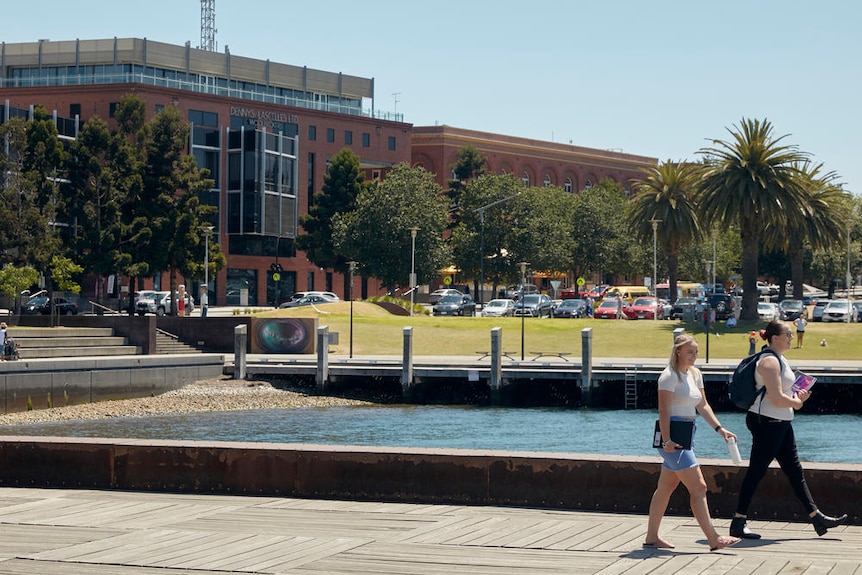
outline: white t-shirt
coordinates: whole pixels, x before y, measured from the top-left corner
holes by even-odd
[[[768,398],[768,391],[761,396],[758,396],[748,411],[776,419],[786,421],[791,421],[794,417],[794,409],[791,407],[776,407]],[[795,380],[795,374],[787,362],[784,358],[779,358],[781,369],[780,373],[782,390],[788,395],[792,395],[792,387]],[[761,375],[756,368],[755,373],[756,388],[760,390],[764,384]],[[758,359],[757,368],[765,357],[774,357],[768,354],[765,354]]]
[[[663,370],[658,380],[658,390],[673,392],[670,415],[689,418],[697,416],[696,407],[702,399],[703,381],[701,372],[697,368],[693,367],[686,373],[680,375],[669,366]]]

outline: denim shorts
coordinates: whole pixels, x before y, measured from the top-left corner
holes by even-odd
[[[693,430],[692,445],[692,449],[686,450],[680,449],[673,452],[669,453],[660,448],[655,451],[663,458],[662,466],[670,471],[681,471],[699,465],[693,450],[694,449],[697,427],[696,422]],[[671,417],[671,420],[684,420],[687,418],[675,417]]]

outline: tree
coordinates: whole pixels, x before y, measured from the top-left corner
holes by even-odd
[[[129,257],[124,250],[121,206],[125,200],[122,177],[121,155],[117,152],[121,146],[127,145],[120,135],[113,133],[101,118],[94,116],[83,125],[76,140],[72,144],[68,172],[70,183],[70,214],[79,223],[77,232],[72,239],[75,248],[88,272],[104,277],[121,271]],[[103,284],[99,282],[99,302],[104,299]]]
[[[389,173],[386,179],[360,192],[353,211],[335,214],[332,221],[334,246],[338,253],[349,260],[358,261],[363,274],[378,278],[392,293],[397,285],[409,285],[412,255],[411,228],[416,227],[415,268],[419,284],[426,283],[438,275],[448,259],[448,250],[442,236],[447,224],[447,203],[440,187],[434,181],[433,175],[422,168],[412,168],[406,164],[397,164]]]
[[[787,136],[773,137],[773,127],[768,121],[743,119],[731,132],[731,141],[713,140],[713,146],[698,150],[704,160],[697,200],[706,224],[724,227],[738,225],[742,245],[742,264],[743,296],[741,319],[757,320],[757,302],[758,254],[766,225],[785,229],[790,221],[799,222],[806,212],[807,192],[797,166],[808,158],[794,146],[780,143]]]
[[[19,267],[15,267],[9,264],[0,267],[0,293],[14,303],[14,308],[17,310],[19,299],[19,294],[37,283],[39,279],[39,272],[34,268],[29,266]]]
[[[347,259],[337,252],[333,243],[332,230],[332,218],[337,214],[349,212],[353,209],[358,195],[363,188],[364,175],[360,168],[360,159],[350,148],[343,148],[331,161],[325,175],[321,193],[315,193],[307,214],[300,217],[299,223],[306,233],[298,235],[296,239],[297,248],[305,252],[308,259],[315,265],[321,268],[331,268],[342,273],[348,271]]]
[[[500,283],[514,279],[514,260],[511,255],[511,237],[512,211],[515,198],[526,189],[522,181],[510,174],[489,174],[465,183],[459,202],[461,218],[452,231],[450,238],[454,264],[466,278],[474,278],[477,290],[480,282],[492,281],[494,293]]]
[[[198,251],[200,228],[210,207],[200,205],[200,194],[212,188],[214,182],[203,176],[193,156],[185,153],[190,131],[189,125],[174,106],[167,106],[145,125],[146,140],[144,144],[145,156],[143,185],[144,193],[153,203],[147,207],[147,213],[156,215],[151,220],[152,233],[150,247],[152,271],[169,271],[170,289],[174,295],[177,289],[177,272],[186,274],[191,272],[200,255]],[[176,314],[178,297],[171,297],[171,313]]]
[[[580,192],[575,198],[575,203],[571,221],[573,241],[571,259],[576,278],[589,273],[612,274],[620,271],[627,256],[625,237],[627,233],[624,216],[627,199],[620,185],[609,179],[603,179],[597,184]]]
[[[633,186],[635,193],[629,203],[627,211],[627,224],[642,244],[650,244],[656,237],[656,242],[661,246],[667,260],[669,292],[670,298],[675,300],[677,292],[678,268],[681,247],[699,241],[703,235],[697,215],[697,207],[694,201],[697,183],[695,168],[690,164],[667,161],[655,167],[644,169],[645,177],[635,182]],[[653,278],[653,282],[657,284],[658,278]],[[653,221],[657,225],[653,229]]]
[[[515,261],[529,261],[533,270],[566,273],[571,270],[571,254],[574,250],[574,239],[571,232],[575,203],[573,196],[565,192],[561,187],[530,187],[513,202],[512,213],[510,252]]]
[[[449,230],[454,229],[460,221],[463,213],[462,208],[462,195],[468,183],[484,176],[486,171],[487,163],[486,157],[480,153],[474,145],[467,145],[459,150],[453,163],[450,168],[455,178],[448,181],[449,189],[447,193],[451,202],[450,209],[450,219]]]

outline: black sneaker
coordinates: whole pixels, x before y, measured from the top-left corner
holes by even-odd
[[[748,529],[746,522],[748,518],[742,517],[734,517],[731,522],[729,534],[734,537],[738,537],[742,539],[760,539],[761,535]]]

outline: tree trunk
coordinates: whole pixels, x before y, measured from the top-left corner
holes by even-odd
[[[801,300],[803,297],[803,283],[804,279],[803,262],[803,247],[801,239],[792,234],[790,238],[790,246],[789,251],[791,270],[791,279],[793,286],[793,299],[797,299]]]
[[[757,234],[753,232],[754,225],[750,223],[743,223],[741,232],[742,252],[742,266],[743,292],[740,319],[745,320],[758,320],[757,305],[759,294],[757,287],[759,242]]]

